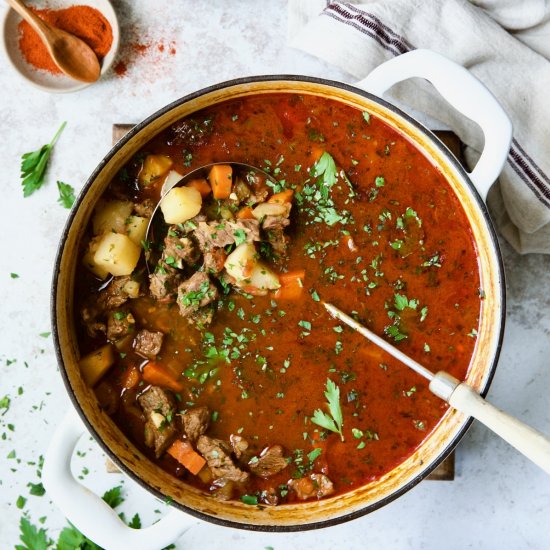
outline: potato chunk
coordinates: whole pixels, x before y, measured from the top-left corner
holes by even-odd
[[[138,178],[139,183],[144,186],[148,186],[155,181],[168,172],[173,165],[173,161],[167,156],[163,155],[151,154],[146,157],[144,161],[143,166],[139,173]]]
[[[200,212],[202,205],[202,198],[200,193],[197,189],[188,187],[177,187],[170,190],[161,200],[160,207],[164,217],[165,222],[169,224],[175,224],[182,223],[194,217]]]
[[[247,281],[247,285],[251,286],[259,290],[272,290],[280,288],[280,284],[278,275],[262,262],[257,262],[252,271],[251,275]]]
[[[229,275],[236,279],[237,283],[241,283],[249,278],[258,260],[258,256],[254,244],[249,242],[245,242],[236,247],[234,251],[228,256],[224,264],[225,269]]]
[[[82,259],[83,265],[92,272],[96,276],[103,280],[109,275],[109,271],[105,268],[96,264],[94,258],[96,252],[100,241],[102,237],[94,237],[90,242],[86,251]]]
[[[149,221],[149,218],[142,217],[138,216],[129,216],[126,221],[126,233],[128,236],[136,245],[141,246],[141,243],[145,238]]]
[[[170,171],[166,177],[161,190],[161,196],[165,195],[168,191],[174,187],[184,176],[178,172],[174,170],[170,170]]]
[[[116,233],[107,233],[101,237],[93,259],[95,265],[105,269],[114,276],[130,275],[136,266],[140,256],[141,248],[132,241],[128,236]]]
[[[114,363],[115,359],[112,344],[107,344],[80,359],[79,364],[82,376],[89,387],[93,387]]]
[[[260,260],[254,244],[247,242],[240,245],[227,257],[224,266],[228,274],[234,278],[238,286],[245,287],[252,287],[259,290],[270,290],[280,288],[279,276]]]
[[[129,201],[112,200],[110,201],[101,201],[99,202],[92,220],[94,234],[98,235],[109,232],[126,233],[126,221],[131,214],[133,209],[133,204]]]
[[[278,203],[261,203],[252,210],[252,214],[256,219],[261,220],[267,216],[277,216],[286,215],[288,207],[284,204]]]

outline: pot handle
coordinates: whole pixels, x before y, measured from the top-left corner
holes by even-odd
[[[120,519],[115,511],[99,497],[78,482],[72,475],[70,465],[75,446],[80,438],[87,430],[75,411],[71,410],[67,414],[55,432],[45,456],[42,476],[44,485],[49,496],[72,524],[88,538],[107,550],[157,550],[175,542],[193,523],[189,517],[174,508],[156,523],[148,527],[140,529],[130,528]]]
[[[485,142],[482,153],[474,169],[470,174],[471,180],[484,201],[489,189],[500,173],[507,158],[512,137],[512,123],[493,94],[474,76],[462,66],[431,50],[419,49],[405,53],[389,60],[375,68],[367,77],[356,84],[357,87],[380,97],[393,85],[409,78],[418,77],[428,80],[448,102],[462,114],[478,124],[483,131]]]

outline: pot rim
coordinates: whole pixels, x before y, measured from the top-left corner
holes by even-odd
[[[58,291],[58,280],[65,243],[75,217],[84,197],[100,173],[110,160],[134,136],[160,117],[183,104],[206,94],[235,86],[254,83],[283,81],[312,83],[341,89],[364,97],[379,104],[398,115],[424,134],[458,173],[473,195],[476,209],[482,213],[495,254],[497,271],[499,279],[500,327],[493,356],[480,395],[485,397],[493,379],[501,352],[506,320],[506,291],[504,265],[496,231],[492,222],[488,209],[466,171],[458,160],[434,133],[417,120],[386,100],[350,84],[323,78],[302,75],[282,74],[278,75],[258,75],[233,79],[205,87],[184,96],[159,109],[136,125],[112,147],[95,168],[81,190],[65,224],[55,258],[50,299],[50,312],[52,320],[52,332],[54,347],[62,379],[73,406],[89,432],[102,449],[124,474],[159,499],[166,502],[166,496],[143,480],[121,461],[110,449],[85,414],[74,392],[65,369],[59,338],[56,315],[56,298]],[[319,529],[347,522],[372,512],[388,504],[407,492],[423,480],[450,455],[471,426],[474,419],[470,417],[432,463],[407,483],[391,494],[358,510],[330,519],[303,524],[289,525],[262,525],[238,522],[209,515],[174,501],[169,504],[181,511],[202,520],[222,526],[251,531],[276,532],[293,532]]]

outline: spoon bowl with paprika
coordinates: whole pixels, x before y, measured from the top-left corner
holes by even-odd
[[[21,18],[14,8],[6,13],[3,26],[4,36],[3,42],[8,58],[21,75],[37,87],[50,92],[68,92],[80,90],[94,82],[109,69],[117,52],[119,39],[119,31],[117,17],[110,3],[106,0],[85,0],[85,4],[67,6],[61,2],[50,2],[42,9],[39,4],[34,4],[30,15],[34,17],[34,24],[30,24]],[[19,0],[8,0],[10,4],[18,4],[17,11],[21,12],[24,8]],[[45,34],[51,44],[49,48],[43,43],[41,34]],[[38,32],[34,29],[38,26]]]

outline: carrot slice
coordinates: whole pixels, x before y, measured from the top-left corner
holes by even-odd
[[[253,210],[250,206],[246,206],[242,208],[237,212],[236,217],[239,219],[255,219],[253,213],[252,214]]]
[[[177,381],[173,375],[163,366],[150,360],[144,367],[142,372],[144,381],[150,384],[166,387],[175,391],[180,392],[184,390],[183,384]]]
[[[303,292],[303,283],[305,276],[305,270],[296,270],[288,273],[283,273],[279,275],[279,280],[281,287],[274,292],[273,296],[275,299],[290,300],[298,300],[301,296]]]
[[[141,375],[139,369],[135,366],[130,366],[125,373],[122,379],[122,385],[126,390],[130,389],[134,387],[139,383],[141,379]]]
[[[232,189],[232,167],[229,165],[215,165],[211,168],[208,179],[212,188],[213,195],[215,199],[225,199],[229,197]]]
[[[167,453],[174,458],[194,475],[198,474],[206,463],[205,459],[194,450],[189,442],[180,440],[176,440],[167,450]]]
[[[270,197],[267,202],[273,204],[282,204],[291,202],[293,197],[294,191],[290,189],[288,189],[281,192],[275,194]]]
[[[209,184],[206,179],[203,178],[199,179],[195,179],[188,182],[186,186],[194,188],[198,190],[203,198],[209,195],[211,191],[211,188]]]
[[[312,146],[311,153],[311,159],[313,163],[316,163],[324,153],[325,151],[326,150],[317,146]]]

